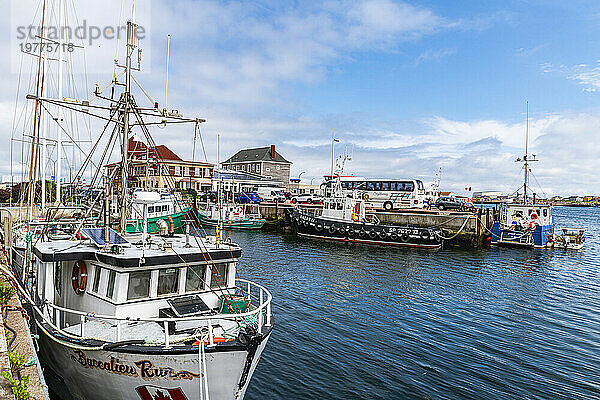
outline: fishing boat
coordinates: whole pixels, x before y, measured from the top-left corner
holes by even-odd
[[[155,203],[148,205],[148,224],[147,228],[149,233],[158,233],[161,219],[168,224],[173,232],[182,234],[185,227],[185,221],[192,218],[193,207],[187,206],[178,198],[174,194],[164,191],[160,191],[160,197]],[[126,228],[128,233],[138,233],[142,232],[144,222],[142,209],[133,201],[131,205],[130,217],[127,222]],[[132,193],[132,197],[136,196],[137,190]]]
[[[258,214],[253,214],[247,213],[245,205],[232,203],[223,205],[209,203],[205,208],[197,210],[198,219],[201,225],[205,226],[214,227],[218,226],[222,222],[223,229],[235,229],[254,230],[261,229],[267,221]]]
[[[530,163],[538,161],[535,155],[528,152],[529,131],[528,104],[526,110],[527,118],[526,125],[525,156],[517,158],[516,162],[522,162],[524,166],[523,198],[522,203],[503,203],[500,208],[499,218],[493,223],[491,235],[491,244],[496,245],[522,247],[530,248],[537,247],[552,247],[554,231],[554,222],[552,214],[552,206],[547,204],[535,204],[535,192],[530,202],[528,195],[528,178],[530,170]]]
[[[570,249],[574,250],[578,250],[582,249],[585,243],[585,230],[578,228],[561,228],[559,230],[560,234],[556,235],[553,242],[553,246],[556,248]]]
[[[355,191],[350,194],[343,190],[340,178],[341,172],[335,180],[331,194],[323,199],[323,208],[317,212],[306,210],[299,205],[295,206],[290,215],[290,221],[297,234],[304,237],[350,243],[436,249],[442,247],[442,231],[437,228],[430,228],[388,225],[381,224],[376,215],[367,213],[364,199]],[[343,165],[348,158],[346,154],[339,169],[343,170]]]
[[[127,187],[130,156],[127,144],[132,129],[139,129],[148,143],[155,145],[147,127],[153,125],[200,124],[204,119],[183,117],[179,112],[158,109],[158,103],[146,108],[137,104],[132,92],[133,75],[132,55],[140,51],[134,33],[137,26],[133,21],[127,21],[126,63],[114,63],[125,70],[111,81],[113,94],[107,97],[97,86],[93,96],[99,103],[48,98],[35,93],[26,97],[38,106],[50,104],[101,119],[104,127],[81,169],[89,168],[92,158],[99,155],[90,185],[97,188],[102,182],[105,189],[90,200],[80,218],[69,221],[64,230],[66,237],[53,237],[47,233],[55,224],[53,217],[61,211],[60,202],[38,235],[34,235],[29,224],[24,256],[13,258],[8,268],[0,267],[5,278],[13,282],[25,306],[31,310],[32,329],[39,338],[39,354],[41,363],[54,378],[48,383],[60,399],[134,400],[173,399],[242,399],[272,331],[271,294],[260,284],[238,278],[237,265],[242,249],[217,232],[217,236],[203,236],[186,220],[185,233],[176,233],[162,217],[156,221],[157,234],[150,233],[151,209],[165,200],[159,192],[144,190],[131,193]],[[141,212],[142,225],[139,233],[128,232],[129,203]],[[120,148],[120,165],[109,174],[106,167],[113,148]],[[111,198],[116,202],[117,222],[112,212]],[[116,88],[123,88],[118,98],[113,97]]]

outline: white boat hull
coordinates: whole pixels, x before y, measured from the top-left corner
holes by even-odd
[[[121,351],[91,350],[83,350],[58,342],[40,330],[40,357],[43,365],[52,370],[52,374],[57,378],[54,387],[50,379],[50,388],[65,400],[113,400],[117,399],[130,400],[153,400],[157,398],[167,400],[188,400],[206,398],[200,395],[202,377],[198,353],[166,354],[126,353]],[[240,384],[249,352],[244,350],[230,351],[206,351],[206,367],[210,400],[229,399],[243,399],[253,373],[269,338],[268,333],[257,347],[246,378],[240,388]],[[157,397],[159,390],[164,397]]]

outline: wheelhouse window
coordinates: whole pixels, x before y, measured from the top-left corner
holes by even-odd
[[[151,271],[139,271],[129,273],[129,277],[127,297],[128,300],[131,300],[149,297]]]
[[[92,287],[92,292],[97,293],[98,293],[99,286],[102,269],[101,267],[97,266],[95,266],[94,279]]]
[[[177,293],[178,291],[179,276],[180,268],[171,268],[169,269],[165,269],[159,270],[158,280],[157,295],[163,295]]]
[[[204,278],[205,276],[206,266],[205,265],[198,265],[194,266],[187,266],[186,283],[186,292],[203,291],[205,286],[205,282]]]
[[[106,297],[112,299],[114,294],[114,289],[116,277],[116,271],[112,270],[109,271],[108,283],[106,293]]]
[[[211,283],[210,285],[211,289],[222,287],[226,287],[227,281],[228,267],[228,263],[220,263],[211,265]]]
[[[154,206],[148,206],[148,211],[149,215],[150,213],[154,213]]]

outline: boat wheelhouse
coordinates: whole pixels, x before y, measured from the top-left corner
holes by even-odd
[[[182,233],[185,226],[185,221],[192,218],[193,207],[183,204],[181,199],[166,191],[161,191],[157,200],[148,206],[147,210],[148,214],[148,233],[158,233],[160,229],[160,220],[164,220],[170,226],[173,232]],[[143,226],[143,210],[136,202],[132,202],[131,207],[130,217],[127,222],[126,228],[128,233],[138,233],[142,232]],[[132,198],[136,197],[136,192],[140,192],[140,190],[133,192]]]

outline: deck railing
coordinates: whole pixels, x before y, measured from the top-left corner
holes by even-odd
[[[120,342],[122,338],[122,325],[133,322],[156,322],[164,328],[164,348],[170,348],[172,343],[169,328],[169,323],[196,321],[205,321],[208,329],[208,345],[214,345],[214,328],[213,323],[219,320],[246,321],[250,318],[257,318],[257,332],[262,333],[264,328],[271,326],[272,317],[271,306],[272,296],[263,286],[245,279],[236,279],[236,289],[240,289],[246,301],[256,307],[252,310],[241,313],[202,315],[183,317],[168,317],[164,318],[156,317],[121,317],[91,313],[67,308],[48,303],[43,304],[48,309],[46,314],[35,305],[34,309],[51,328],[63,335],[72,339],[94,339],[86,337],[85,322],[92,320],[114,321],[117,329],[116,342]],[[78,335],[61,328],[61,314],[79,316],[80,331]],[[244,291],[241,287],[246,286]]]

